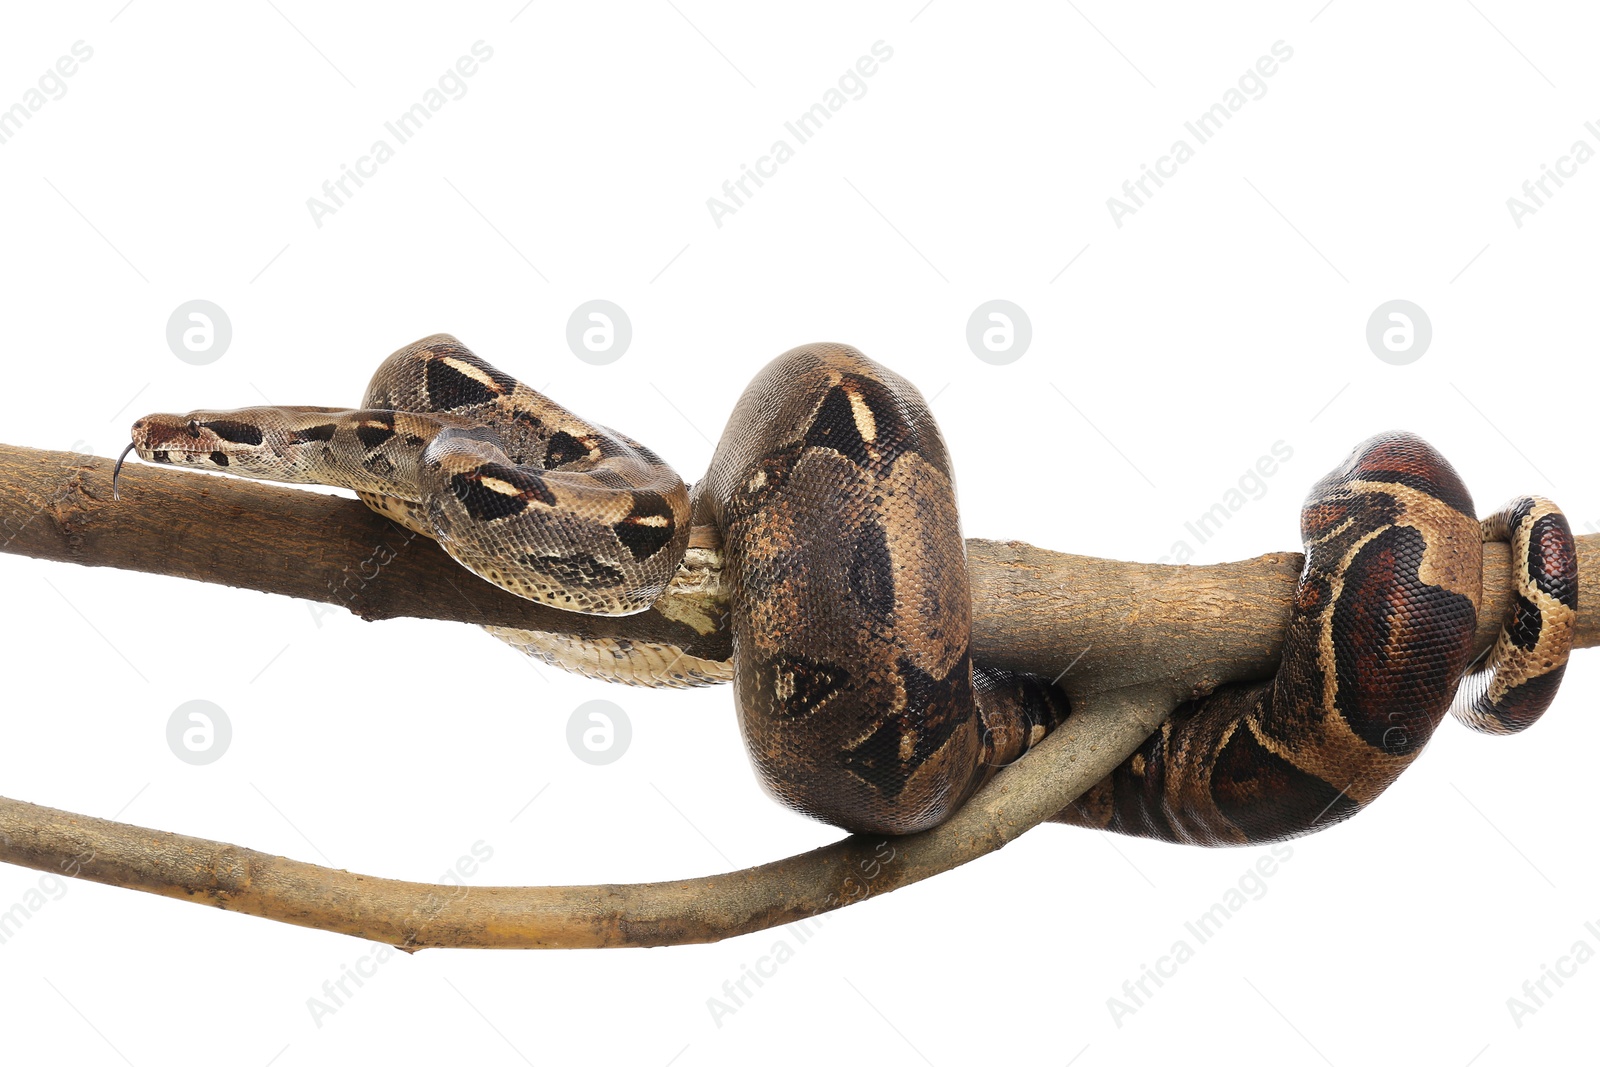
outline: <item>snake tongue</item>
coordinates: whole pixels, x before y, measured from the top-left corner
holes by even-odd
[[[114,467],[112,483],[113,497],[114,501],[120,500],[118,488],[120,473],[126,458],[136,447],[136,442],[130,442],[120,455]]]

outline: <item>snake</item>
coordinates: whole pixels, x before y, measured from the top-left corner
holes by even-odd
[[[971,647],[971,590],[949,452],[924,398],[912,383],[845,344],[813,343],[787,351],[758,372],[736,404],[703,478],[691,487],[644,444],[572,413],[440,333],[398,349],[377,368],[358,408],[271,406],[147,415],[134,422],[125,457],[261,479],[346,487],[376,512],[436,542],[461,565],[513,594],[567,611],[620,616],[649,609],[694,557],[691,531],[714,528],[729,604],[730,660],[699,660],[672,646],[488,627],[523,652],[597,678],[665,687],[732,681],[738,722],[757,779],[768,794],[796,811],[856,833],[902,835],[932,828],[1072,715],[1072,700],[1051,680],[975,663]],[[1058,823],[1208,847],[1277,841],[1334,825],[1370,805],[1417,756],[1447,714],[1479,732],[1515,734],[1536,722],[1553,701],[1574,641],[1578,590],[1577,548],[1565,515],[1545,497],[1519,496],[1483,521],[1450,462],[1415,434],[1388,431],[1364,441],[1313,487],[1300,513],[1305,554],[1278,669],[1272,679],[1230,683],[1180,705],[1134,753],[1053,819]],[[1510,544],[1512,604],[1490,651],[1474,661],[1485,541]]]

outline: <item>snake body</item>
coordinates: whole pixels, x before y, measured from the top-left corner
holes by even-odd
[[[665,589],[688,545],[690,500],[683,481],[652,452],[621,434],[590,424],[473,355],[453,338],[438,334],[401,349],[384,361],[371,379],[360,409],[280,406],[142,417],[132,428],[137,453],[152,462],[211,467],[250,477],[352,488],[373,509],[432,538],[469,570],[523,597],[581,613],[619,615],[645,610]]]
[[[732,664],[686,660],[680,649],[490,629],[548,661],[598,676],[665,686],[733,679],[740,725],[759,780],[774,797],[797,810],[853,831],[898,834],[933,827],[1070,714],[1067,697],[1047,680],[975,666],[969,649],[970,593],[948,450],[917,388],[847,345],[819,344],[793,349],[763,368],[737,403],[705,477],[692,492],[654,453],[627,437],[581,419],[475,356],[453,338],[439,334],[403,348],[381,364],[359,409],[268,407],[147,416],[134,423],[131,448],[148,461],[220,468],[247,477],[348,486],[376,511],[438,541],[459,563],[516,594],[576,612],[622,615],[647,608],[681,569],[693,524],[717,528],[731,600]],[[1474,729],[1509,733],[1532,724],[1552,701],[1571,647],[1577,599],[1576,547],[1564,516],[1544,498],[1518,498],[1480,525],[1465,487],[1447,461],[1418,437],[1393,432],[1367,440],[1313,489],[1301,515],[1306,558],[1279,672],[1270,682],[1227,686],[1183,706],[1124,764],[1057,817],[1057,821],[1186,843],[1217,845],[1277,840],[1327,826],[1369,805],[1417,755],[1448,710]],[[1509,540],[1517,589],[1511,616],[1483,665],[1469,663],[1478,614],[1483,540]]]
[[[1414,760],[1448,711],[1473,728],[1508,732],[1501,723],[1532,724],[1550,703],[1571,647],[1577,588],[1577,553],[1566,521],[1547,500],[1521,497],[1479,526],[1470,497],[1450,464],[1422,439],[1393,432],[1372,438],[1314,487],[1301,515],[1306,557],[1279,671],[1270,682],[1227,687],[1181,707],[1133,756],[1056,819],[1135,835],[1202,845],[1240,844],[1277,840],[1332,825],[1368,805]],[[1484,669],[1458,688],[1469,663],[1479,604],[1483,539],[1500,539],[1513,516],[1521,530],[1538,521],[1546,553],[1530,555],[1528,538],[1514,543],[1514,611]]]

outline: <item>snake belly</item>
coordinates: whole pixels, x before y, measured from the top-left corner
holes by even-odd
[[[1071,714],[1066,695],[1043,679],[975,666],[970,651],[971,595],[948,450],[915,386],[846,345],[816,344],[790,350],[763,369],[744,392],[694,493],[652,452],[627,437],[581,419],[475,356],[452,337],[438,334],[397,351],[377,369],[361,409],[266,407],[147,416],[134,423],[132,448],[148,461],[217,468],[248,477],[347,486],[376,511],[432,539],[477,574],[521,596],[586,614],[626,614],[648,608],[671,582],[706,574],[707,560],[687,550],[691,524],[717,528],[731,613],[732,663],[693,659],[672,646],[488,628],[523,651],[591,676],[659,687],[733,679],[739,723],[760,783],[786,806],[855,832],[902,834],[932,827]],[[1131,757],[1057,817],[1056,821],[1175,842],[1222,846],[1276,840],[1329,826],[1370,804],[1415,758],[1447,711],[1474,729],[1507,734],[1532,724],[1553,699],[1572,645],[1578,595],[1576,547],[1564,516],[1544,498],[1517,497],[1480,525],[1465,487],[1447,461],[1419,437],[1396,432],[1371,438],[1313,488],[1301,514],[1306,557],[1277,676],[1261,683],[1230,685],[1184,705]],[[1482,666],[1469,663],[1481,595],[1482,542],[1509,541],[1515,590],[1510,616]]]

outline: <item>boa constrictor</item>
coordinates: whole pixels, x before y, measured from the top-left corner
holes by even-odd
[[[131,449],[147,461],[219,468],[248,477],[349,487],[377,511],[431,538],[472,571],[522,596],[576,612],[623,615],[648,608],[678,571],[695,520],[719,529],[731,593],[735,699],[747,747],[762,783],[781,802],[854,832],[909,833],[938,824],[998,769],[1019,757],[1071,712],[1064,694],[1042,679],[976,667],[969,652],[970,592],[948,452],[922,397],[910,383],[843,344],[795,348],[768,365],[745,390],[694,493],[651,451],[627,437],[581,419],[480,359],[451,337],[437,334],[395,352],[375,373],[360,409],[266,407],[147,416],[133,424]],[[1468,493],[1447,461],[1418,437],[1394,432],[1369,439],[1313,489],[1301,515],[1306,557],[1279,672],[1270,682],[1228,686],[1181,707],[1140,750],[1056,819],[1062,822],[1208,846],[1269,841],[1332,825],[1370,803],[1415,758],[1448,709],[1474,729],[1508,733],[1528,727],[1551,702],[1573,643],[1578,558],[1567,521],[1547,499],[1520,497],[1480,525]],[[591,674],[666,686],[726,679],[728,665],[703,660],[684,665],[681,650],[623,642],[589,651],[550,635],[494,631],[530,652]],[[1517,591],[1509,619],[1481,668],[1469,662],[1480,596],[1483,540],[1509,540]]]

